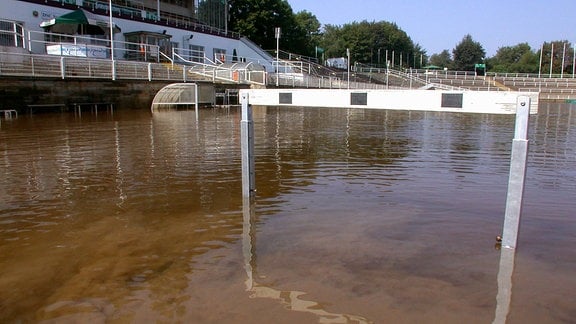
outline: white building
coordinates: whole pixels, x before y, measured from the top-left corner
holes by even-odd
[[[34,54],[42,54],[97,57],[106,58],[113,54],[115,59],[159,62],[172,60],[178,62],[192,62],[208,64],[216,64],[237,61],[246,61],[259,63],[269,71],[274,71],[273,62],[274,58],[244,37],[227,29],[227,12],[202,13],[202,6],[205,1],[198,0],[3,0],[0,3],[0,46],[22,48]],[[70,21],[62,22],[67,17],[78,18],[83,12],[89,22],[85,24],[79,22],[77,28],[69,25]],[[214,26],[201,22],[197,17],[202,17]],[[112,30],[114,35],[112,43],[109,35]],[[112,15],[109,14],[110,2],[112,6]],[[109,28],[111,20],[114,28]]]

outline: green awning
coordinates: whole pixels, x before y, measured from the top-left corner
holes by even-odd
[[[110,27],[109,20],[101,16],[96,15],[83,9],[78,9],[74,11],[41,23],[40,27],[47,29],[51,32],[57,33],[68,34],[72,35],[77,34],[98,35],[109,34]],[[113,27],[113,32],[118,34],[121,30],[115,23]]]

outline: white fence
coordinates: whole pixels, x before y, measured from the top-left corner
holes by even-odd
[[[181,67],[169,64],[153,63],[130,61],[114,61],[106,59],[93,59],[78,57],[71,57],[47,55],[38,55],[8,52],[0,52],[0,76],[13,76],[70,79],[74,78],[93,79],[109,79],[113,80],[122,79],[145,80],[151,81],[156,80],[186,82],[189,77]]]
[[[248,58],[227,57],[221,62],[213,61],[200,52],[183,49],[165,49],[157,45],[152,45],[119,41],[113,41],[115,60],[110,59],[112,42],[103,36],[99,37],[87,37],[79,35],[67,35],[34,31],[26,31],[17,22],[0,20],[0,76],[13,76],[69,79],[74,78],[124,80],[173,81],[177,82],[208,81],[215,83],[272,85],[285,87],[342,89],[384,89],[385,85],[349,80],[350,75],[334,76],[313,76],[312,64],[299,61],[262,62],[252,61]],[[269,73],[264,69],[253,69],[254,65],[272,65],[278,69],[277,73]],[[167,55],[163,50],[171,50]]]

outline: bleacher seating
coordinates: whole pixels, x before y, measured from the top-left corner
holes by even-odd
[[[511,91],[540,92],[540,98],[543,100],[557,100],[562,101],[570,99],[576,99],[576,78],[571,75],[563,77],[539,77],[532,75],[503,74],[489,73],[485,76],[479,76],[469,72],[433,71],[418,70],[414,73],[418,78],[425,79],[431,83],[436,83],[448,85],[470,90],[483,91]]]
[[[576,99],[576,79],[571,76],[562,78],[548,77],[522,76],[499,75],[495,75],[494,78],[495,79],[514,90],[521,91],[536,91],[540,92],[540,98],[544,100],[559,100]]]

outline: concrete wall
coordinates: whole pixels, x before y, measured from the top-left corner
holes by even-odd
[[[25,111],[29,105],[63,104],[71,107],[75,103],[113,103],[116,108],[149,109],[154,96],[159,90],[171,82],[148,82],[136,81],[132,82],[120,81],[86,80],[46,80],[4,77],[0,79],[0,109],[15,109],[21,111]]]

